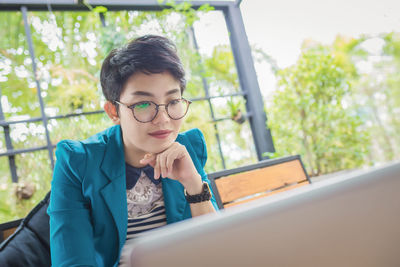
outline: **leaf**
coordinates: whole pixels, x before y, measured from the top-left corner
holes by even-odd
[[[106,7],[102,6],[96,6],[92,11],[96,13],[106,13],[108,10]]]

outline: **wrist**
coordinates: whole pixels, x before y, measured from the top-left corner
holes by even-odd
[[[202,191],[203,187],[203,183],[200,175],[198,173],[195,178],[192,179],[188,182],[184,184],[183,185],[186,191],[189,195],[193,195],[200,194]]]
[[[211,191],[209,186],[207,182],[203,182],[202,185],[202,189],[201,193],[193,195],[190,195],[185,189],[184,192],[187,203],[193,204],[208,201],[211,199]]]

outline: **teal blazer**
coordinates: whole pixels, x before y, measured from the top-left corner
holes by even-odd
[[[56,151],[57,158],[52,181],[50,203],[47,211],[50,217],[50,235],[51,257],[53,266],[117,266],[122,248],[126,239],[128,217],[127,212],[126,184],[124,152],[121,129],[118,124],[83,141],[64,140],[58,143]],[[168,224],[180,221],[191,217],[190,207],[185,198],[183,185],[175,180],[164,178],[162,182],[166,214]],[[209,182],[204,169],[207,157],[207,152],[204,137],[200,130],[193,129],[178,135],[176,141],[184,145],[189,153],[196,168],[203,180]],[[218,207],[213,196],[211,201],[217,211]]]

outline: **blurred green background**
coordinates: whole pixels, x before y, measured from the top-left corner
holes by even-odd
[[[267,155],[273,157],[300,154],[308,173],[313,176],[379,164],[400,158],[400,42],[400,33],[390,32],[374,36],[348,37],[338,36],[332,44],[322,44],[308,40],[303,43],[300,57],[294,65],[280,70],[274,63],[273,58],[259,48],[252,48],[255,62],[267,62],[275,74],[277,85],[272,91],[270,100],[265,102],[265,110],[274,141],[276,152]],[[128,40],[150,32],[161,34],[170,38],[175,42],[186,69],[188,84],[184,96],[189,99],[205,97],[202,78],[207,80],[212,97],[241,92],[232,52],[229,45],[214,44],[212,55],[201,54],[194,48],[192,25],[199,20],[199,14],[210,12],[219,12],[207,5],[196,12],[189,4],[171,5],[172,9],[155,12],[133,11],[105,12],[107,24],[104,28],[100,21],[98,12],[106,11],[98,8],[89,12],[28,12],[38,69],[36,75],[40,83],[47,117],[100,110],[104,102],[99,83],[99,71],[103,59],[111,49],[125,44]],[[39,102],[21,12],[1,12],[0,26],[2,30],[0,41],[0,86],[2,107],[6,121],[27,119],[41,116]],[[52,171],[47,149],[15,155],[19,182],[13,184],[7,156],[0,157],[0,223],[25,216],[29,211],[50,189]],[[215,98],[211,100],[217,118],[226,118],[217,123],[226,169],[256,162],[257,158],[248,121],[238,123],[232,119],[239,109],[245,114],[245,99],[241,96]],[[104,113],[50,120],[48,128],[53,145],[63,139],[84,139],[112,125]],[[198,127],[203,131],[207,142],[208,156],[206,171],[211,172],[223,169],[208,101],[203,100],[193,103],[182,130]],[[41,121],[32,123],[10,124],[10,134],[14,149],[46,146],[45,130]],[[378,53],[369,51],[364,44],[372,39],[379,39],[382,45]],[[33,188],[33,196],[29,199],[22,199],[16,196],[24,186]],[[4,128],[0,126],[0,152],[6,152]],[[366,63],[369,69],[365,71]]]

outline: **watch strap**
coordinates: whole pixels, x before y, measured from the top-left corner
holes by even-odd
[[[186,190],[186,188],[184,191],[185,197],[188,203],[197,203],[201,202],[208,201],[211,199],[211,191],[209,186],[207,182],[203,182],[203,188],[201,193],[199,194],[193,195],[189,195]]]

